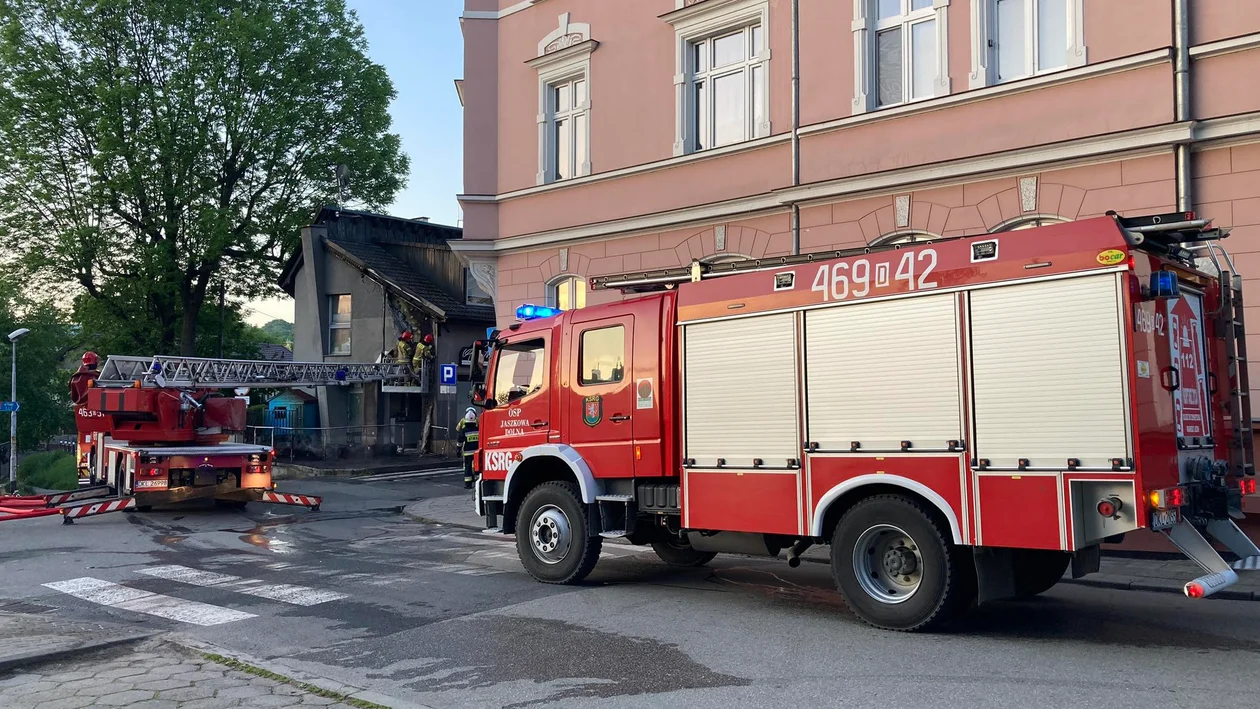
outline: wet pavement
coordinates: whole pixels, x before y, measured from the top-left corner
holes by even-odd
[[[760,705],[867,706],[882,703],[936,707],[1080,706],[1105,697],[1107,707],[1256,706],[1260,680],[1246,671],[1222,672],[1260,663],[1260,604],[1063,585],[1039,598],[978,608],[948,632],[911,636],[874,630],[858,622],[838,599],[825,564],[806,564],[791,570],[784,561],[722,556],[703,569],[678,569],[662,565],[651,552],[609,543],[589,582],[571,588],[537,584],[523,572],[511,540],[465,528],[414,521],[401,511],[417,499],[461,494],[459,477],[373,481],[316,479],[286,483],[285,491],[325,495],[322,511],[252,505],[243,513],[209,509],[106,515],[67,528],[38,518],[0,528],[0,601],[82,622],[104,622],[195,641],[265,661],[271,670],[369,689],[382,697],[435,707],[656,707],[667,703],[699,708]]]

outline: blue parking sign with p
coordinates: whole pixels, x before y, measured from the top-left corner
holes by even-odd
[[[456,364],[440,364],[440,385],[456,385]]]

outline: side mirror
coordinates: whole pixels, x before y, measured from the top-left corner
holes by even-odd
[[[494,400],[486,398],[486,389],[485,384],[479,383],[473,386],[471,393],[471,403],[475,406],[486,409],[490,409],[494,408]]]

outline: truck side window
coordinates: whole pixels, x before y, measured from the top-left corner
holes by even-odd
[[[624,377],[625,330],[622,325],[608,327],[584,331],[581,336],[579,382],[583,385],[593,385],[615,383],[622,381]]]
[[[497,403],[501,405],[517,400],[541,390],[543,386],[545,360],[544,351],[545,345],[542,340],[508,344],[498,348],[498,359],[495,369],[495,376],[493,394]]]

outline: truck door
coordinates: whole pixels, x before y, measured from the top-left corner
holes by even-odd
[[[571,380],[565,390],[565,418],[569,444],[581,454],[596,477],[628,477],[634,474],[634,389],[631,376],[633,365],[634,317],[627,313],[593,320],[576,321],[566,342],[567,349],[565,378]]]
[[[488,409],[481,416],[480,437],[484,451],[484,472],[506,474],[516,455],[526,448],[547,443],[555,426],[551,419],[549,334],[540,334],[535,338],[513,342],[497,347],[494,374],[488,394],[494,401],[494,408]]]

